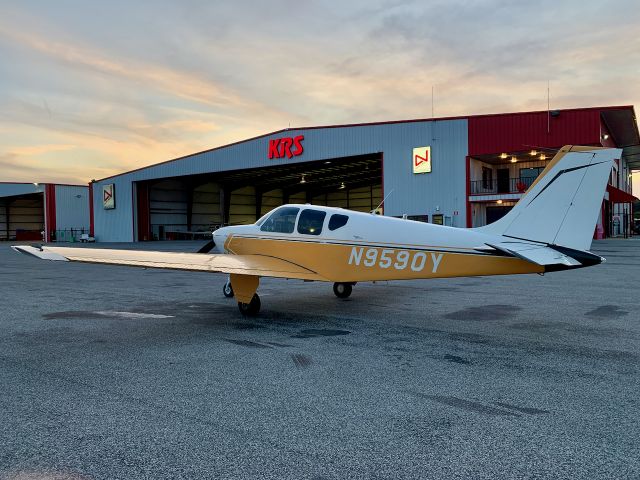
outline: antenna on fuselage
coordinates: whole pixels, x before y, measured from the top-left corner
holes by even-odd
[[[393,190],[391,190],[383,199],[380,203],[375,209],[370,212],[372,214],[378,214],[376,213],[379,209],[384,203],[389,196],[393,193]]]

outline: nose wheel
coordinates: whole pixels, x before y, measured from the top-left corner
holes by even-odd
[[[256,292],[249,303],[238,302],[238,307],[243,316],[253,316],[257,315],[260,310],[261,303],[259,297]]]
[[[223,288],[223,292],[224,296],[228,298],[232,298],[234,295],[233,289],[231,284],[230,281],[228,281],[224,284]]]
[[[347,298],[351,295],[352,291],[352,284],[350,283],[334,283],[333,288],[334,293],[338,298],[342,298],[343,299]]]

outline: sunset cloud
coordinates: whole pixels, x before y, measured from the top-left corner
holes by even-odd
[[[548,81],[552,108],[564,108],[619,104],[639,104],[640,38],[636,31],[640,14],[635,1],[581,2],[487,0],[482,2],[361,0],[345,3],[274,1],[207,2],[90,2],[63,0],[54,4],[22,2],[3,7],[0,27],[0,180],[84,182],[286,127],[431,117],[431,87],[435,92],[435,116],[461,115],[546,108]]]

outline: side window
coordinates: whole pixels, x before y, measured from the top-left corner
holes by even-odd
[[[320,235],[325,217],[327,212],[309,209],[304,209],[300,215],[297,230],[299,234],[314,235]]]
[[[285,208],[281,208],[277,210],[267,219],[263,223],[260,230],[266,232],[293,233],[296,219],[299,209],[295,207],[287,207]]]
[[[328,226],[329,230],[333,231],[347,224],[349,218],[347,215],[335,214],[330,217],[329,224]]]

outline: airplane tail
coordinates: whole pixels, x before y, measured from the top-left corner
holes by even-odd
[[[533,184],[510,212],[498,221],[476,229],[484,233],[549,244],[576,250],[589,250],[614,158],[620,158],[622,149],[596,147],[564,146],[554,157]]]

